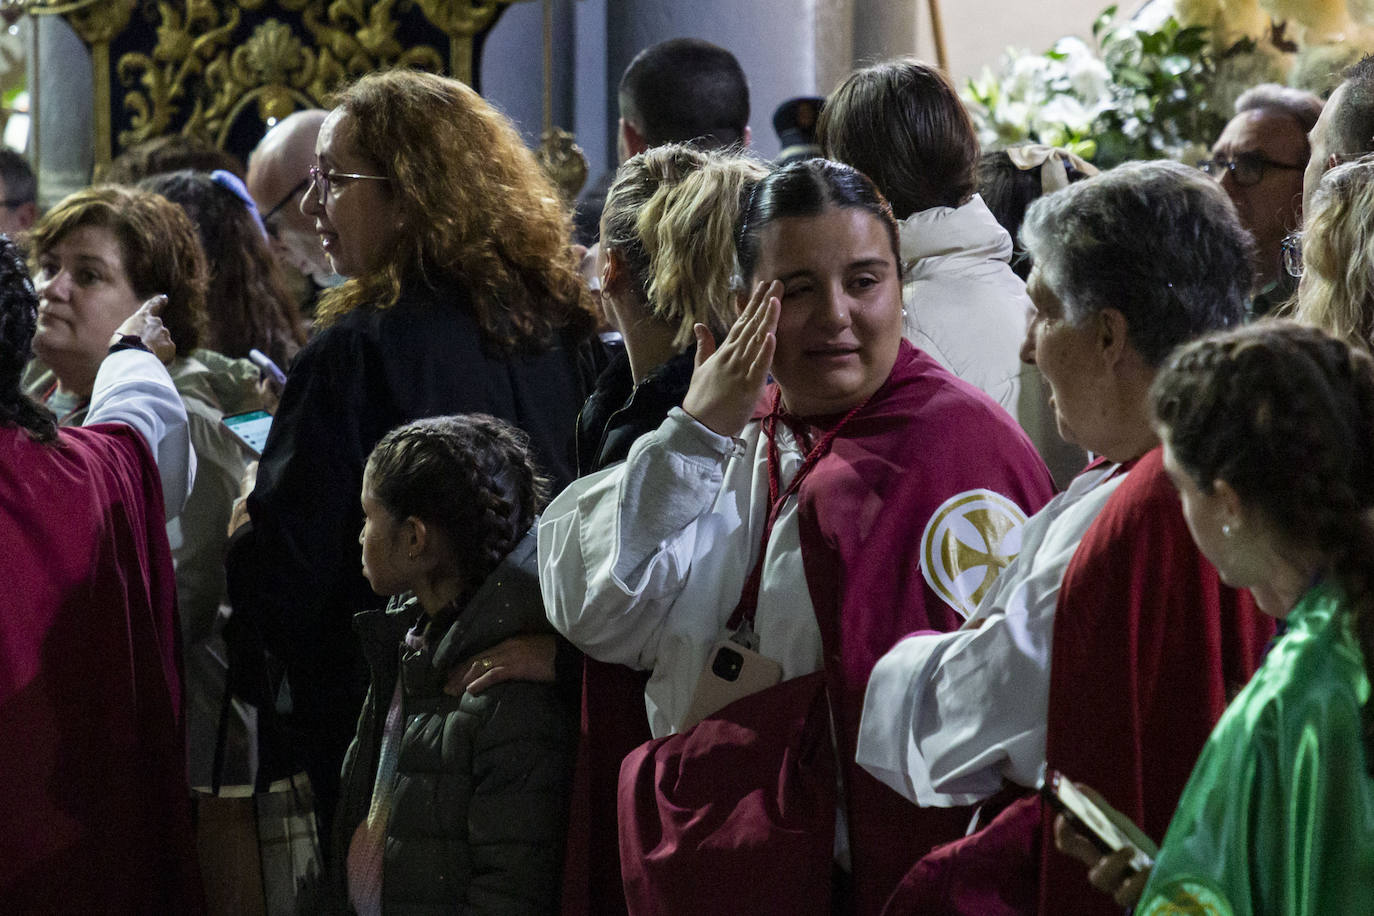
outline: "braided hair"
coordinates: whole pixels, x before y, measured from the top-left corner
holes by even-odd
[[[45,443],[57,441],[57,427],[54,417],[22,392],[20,384],[22,374],[32,355],[31,344],[36,328],[38,299],[23,260],[14,244],[6,236],[0,236],[0,427],[18,427],[26,430],[33,439]]]
[[[376,499],[397,519],[415,517],[441,530],[454,547],[467,596],[473,593],[524,536],[547,497],[547,482],[536,470],[527,434],[498,419],[481,414],[423,418],[392,430],[376,445],[366,465],[366,478]]]
[[[1374,683],[1374,358],[1323,332],[1286,321],[1268,321],[1201,339],[1176,351],[1159,374],[1151,392],[1154,412],[1181,466],[1204,493],[1212,493],[1214,480],[1226,481],[1245,505],[1257,509],[1286,543],[1314,549],[1325,561],[1324,573],[1341,587],[1348,602],[1348,621],[1362,650],[1367,677]],[[1361,711],[1366,757],[1374,774],[1374,702],[1372,698]]]

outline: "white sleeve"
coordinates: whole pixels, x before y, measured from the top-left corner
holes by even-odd
[[[956,806],[974,803],[998,791],[1004,778],[1023,785],[1034,785],[1044,760],[1047,703],[1054,614],[1063,574],[1076,541],[1061,549],[1046,544],[1022,553],[1001,575],[965,628],[949,633],[913,635],[901,641],[875,665],[866,692],[856,750],[856,761],[887,786],[923,806]]]
[[[114,422],[131,426],[145,439],[158,465],[162,484],[166,518],[170,520],[181,512],[194,480],[195,457],[191,447],[186,409],[165,368],[153,354],[140,349],[126,349],[107,355],[98,368],[84,425]]]
[[[548,617],[554,626],[583,651],[597,659],[648,669],[654,666],[659,638],[670,608],[684,586],[692,561],[697,520],[710,510],[721,488],[726,459],[736,450],[735,440],[715,434],[676,407],[658,429],[638,439],[625,462],[572,483],[544,512],[538,533],[541,586]]]
[[[1033,785],[1044,759],[1050,629],[1038,632],[1025,615],[991,617],[979,629],[908,637],[891,650],[875,665],[867,687],[856,752],[857,762],[886,785],[922,806],[956,806],[974,803],[998,791],[1004,778],[1025,785]]]

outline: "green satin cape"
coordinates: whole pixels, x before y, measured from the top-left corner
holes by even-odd
[[[1340,591],[1323,584],[1307,592],[1287,618],[1288,629],[1249,684],[1228,707],[1205,746],[1172,819],[1152,875],[1136,911],[1141,916],[1169,914],[1287,914],[1291,916],[1374,913],[1374,787],[1360,733],[1360,710],[1370,693],[1361,652],[1350,630]]]

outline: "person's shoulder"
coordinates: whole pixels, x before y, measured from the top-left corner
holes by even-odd
[[[1289,629],[1275,644],[1255,679],[1257,698],[1274,708],[1274,713],[1297,722],[1300,731],[1306,724],[1337,721],[1357,727],[1362,694],[1368,690],[1361,651],[1351,629],[1349,608],[1341,592],[1333,586],[1319,586],[1301,599],[1288,618]]]
[[[260,404],[261,397],[257,388],[260,372],[257,366],[247,359],[231,357],[214,350],[200,348],[190,352],[187,362],[203,370],[205,383],[212,394],[214,403],[227,415],[257,408]]]
[[[995,440],[1025,440],[1024,433],[1014,419],[983,390],[960,378],[927,353],[903,341],[890,381],[880,393],[883,403],[876,406],[884,413],[897,412],[911,417],[913,434],[929,435],[931,427],[950,431],[941,441],[942,445],[957,446],[966,443],[986,449],[988,436]]]
[[[1108,513],[1129,517],[1148,518],[1158,523],[1183,524],[1183,516],[1176,489],[1163,468],[1162,451],[1157,445],[1129,464],[1126,478],[1113,495],[1106,508]]]
[[[59,439],[56,447],[36,444],[39,448],[51,449],[52,460],[84,468],[84,479],[93,480],[100,474],[107,474],[122,481],[126,484],[160,492],[159,475],[154,457],[145,439],[133,428],[123,423],[110,422],[85,426],[63,427],[58,430]]]

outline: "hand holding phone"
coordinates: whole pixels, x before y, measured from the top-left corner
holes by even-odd
[[[1124,850],[1130,850],[1129,865],[1135,872],[1151,869],[1159,848],[1132,824],[1129,830],[1121,823],[1125,818],[1106,804],[1095,799],[1057,770],[1048,770],[1038,786],[1042,797],[1069,822],[1071,826],[1105,856]]]

